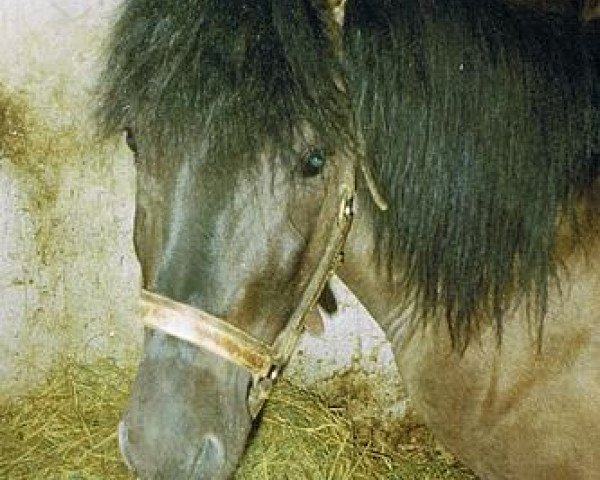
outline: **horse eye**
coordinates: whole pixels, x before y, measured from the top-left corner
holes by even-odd
[[[321,173],[326,163],[326,156],[323,150],[317,149],[313,149],[304,156],[302,160],[302,172],[303,176],[308,177],[312,177],[317,175]]]
[[[134,136],[133,131],[130,127],[126,127],[125,130],[125,137],[126,143],[130,149],[133,153],[137,154],[137,144]]]

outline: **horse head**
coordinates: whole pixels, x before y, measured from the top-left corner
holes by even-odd
[[[337,258],[349,226],[358,156],[336,43],[338,13],[332,5],[307,2],[219,2],[192,0],[147,11],[148,0],[130,1],[116,27],[105,77],[105,103],[102,115],[109,131],[126,128],[128,145],[135,151],[137,189],[134,240],[149,304],[163,301],[172,312],[194,311],[214,322],[199,337],[218,329],[212,349],[205,339],[183,334],[184,326],[146,329],[143,356],[119,430],[121,450],[130,468],[142,479],[228,479],[238,463],[267,388],[288,360],[305,316],[316,301]],[[239,360],[256,346],[264,361]]]

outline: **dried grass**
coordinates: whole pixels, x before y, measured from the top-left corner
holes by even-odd
[[[44,386],[17,400],[0,406],[0,479],[36,479],[85,480],[100,479],[123,480],[131,478],[122,464],[115,427],[126,400],[132,372],[118,367],[110,361],[103,361],[91,366],[79,365],[67,360],[55,369]]]
[[[473,478],[450,457],[437,449],[429,433],[411,420],[396,421],[377,429],[390,428],[395,434],[366,437],[362,434],[366,428],[350,417],[345,406],[332,407],[323,393],[317,395],[283,380],[278,386],[264,413],[261,426],[256,433],[236,476],[236,480],[355,480],[444,479],[468,479]],[[0,478],[14,480],[97,480],[101,479],[122,480],[131,479],[121,460],[117,444],[116,426],[126,401],[133,371],[122,368],[107,360],[91,365],[80,365],[66,359],[52,374],[45,385],[28,395],[0,406]],[[394,439],[394,445],[386,444],[382,438]]]

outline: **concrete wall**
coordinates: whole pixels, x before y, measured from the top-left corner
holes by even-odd
[[[110,356],[121,362],[134,360],[139,351],[141,328],[136,321],[136,302],[139,289],[139,273],[131,242],[134,189],[134,174],[131,156],[121,139],[115,139],[115,145],[98,145],[91,135],[94,85],[101,58],[101,47],[118,5],[116,0],[0,0],[0,126],[0,185],[0,396],[24,392],[42,380],[47,369],[64,354],[91,361],[99,356]],[[379,331],[347,292],[342,294],[342,312],[326,322],[325,337],[305,339],[289,372],[308,382],[331,376],[343,366],[362,366],[373,371],[390,368],[391,356]]]
[[[133,210],[134,177],[129,154],[122,145],[99,145],[92,139],[89,116],[101,42],[109,25],[115,2],[96,0],[0,0],[0,114],[5,127],[0,136],[0,237],[0,395],[18,393],[34,385],[43,378],[45,370],[61,355],[72,355],[89,361],[99,355],[125,359],[136,354],[140,328],[134,321],[135,297],[138,287],[138,271],[130,241]]]

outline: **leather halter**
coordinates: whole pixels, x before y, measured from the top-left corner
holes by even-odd
[[[141,295],[142,321],[150,328],[161,330],[167,334],[191,343],[210,352],[247,370],[252,375],[252,382],[247,399],[249,412],[253,419],[258,415],[272,388],[274,382],[283,368],[288,362],[304,329],[304,321],[307,314],[315,305],[326,283],[342,259],[344,245],[354,216],[354,168],[345,167],[342,173],[341,182],[336,194],[338,207],[333,218],[328,221],[330,231],[324,251],[317,263],[310,280],[297,306],[286,325],[274,340],[273,345],[269,345],[222,319],[188,305],[174,301],[158,294],[143,290]],[[326,199],[326,204],[336,199]]]

